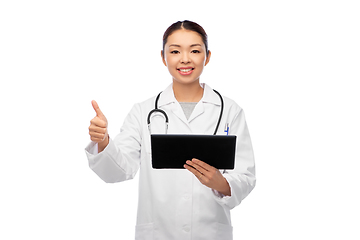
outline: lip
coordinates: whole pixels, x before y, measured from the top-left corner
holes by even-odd
[[[189,75],[193,72],[194,68],[192,67],[179,67],[181,68],[177,68],[177,71],[182,75]],[[185,72],[180,71],[180,69],[192,69],[192,70]]]

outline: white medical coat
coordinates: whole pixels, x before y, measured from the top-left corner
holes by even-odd
[[[119,182],[132,179],[140,168],[139,185],[139,199],[135,239],[140,240],[220,240],[232,240],[232,227],[230,215],[230,210],[236,206],[251,192],[255,185],[255,167],[252,146],[243,111],[235,102],[228,98],[224,97],[224,111],[217,135],[225,135],[224,129],[226,124],[229,123],[229,135],[237,135],[235,170],[226,170],[223,174],[231,187],[231,196],[225,196],[203,185],[192,173],[185,169],[153,169],[151,165],[151,146],[147,120],[148,113],[154,108],[155,97],[138,104],[135,104],[125,120],[120,132],[108,145],[102,152],[97,154],[97,144],[92,142],[87,146],[86,151],[90,167],[100,178],[109,183]],[[167,113],[169,120],[168,134],[213,134],[219,117],[221,102],[219,97],[207,84],[202,84],[204,91],[203,97],[196,106],[189,119],[186,118],[180,105],[173,94],[172,83],[161,95],[157,106]],[[151,120],[151,133],[164,133],[165,125],[163,114],[153,113]]]

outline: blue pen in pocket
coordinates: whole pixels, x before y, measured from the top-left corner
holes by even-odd
[[[229,133],[229,123],[227,123],[225,124],[225,128],[224,132],[228,133],[226,135],[230,134]]]

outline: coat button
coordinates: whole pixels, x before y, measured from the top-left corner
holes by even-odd
[[[190,232],[190,227],[188,226],[184,226],[183,229],[183,231],[187,233]]]

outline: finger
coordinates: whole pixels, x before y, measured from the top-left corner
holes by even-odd
[[[105,128],[107,127],[107,123],[106,121],[101,119],[101,118],[97,116],[98,117],[93,118],[90,122],[92,126],[93,125],[101,128]]]
[[[105,134],[107,130],[105,127],[99,127],[93,124],[92,123],[89,127],[89,132],[93,132]]]
[[[193,164],[194,167],[204,175],[207,179],[211,179],[215,177],[219,171],[217,168],[213,167],[210,165],[198,159],[193,158],[192,160]]]
[[[104,139],[92,137],[90,137],[90,140],[94,142],[100,143],[104,141]]]
[[[204,175],[196,169],[188,165],[189,164],[184,164],[184,168],[185,168],[190,171],[190,172],[194,174],[194,176],[198,178],[200,181],[204,176]]]
[[[99,139],[103,139],[101,140],[105,139],[105,135],[106,134],[102,133],[91,132],[89,133],[90,137]]]
[[[189,160],[187,160],[186,163],[189,167],[195,171],[200,172],[198,173],[202,174],[204,174],[202,173],[207,171],[200,166]]]
[[[199,164],[197,164],[194,160],[193,162],[194,159],[190,161],[189,159],[186,163],[197,169],[199,172],[203,173],[208,172],[208,169],[205,168]]]
[[[95,100],[91,100],[93,101],[91,102],[94,110],[95,110],[95,111],[98,117],[99,116],[101,118],[105,118],[104,114],[103,114],[98,105],[96,101]]]
[[[201,167],[207,171],[210,171],[215,170],[217,169],[212,166],[198,159],[194,158],[193,157],[192,162],[193,162]]]

